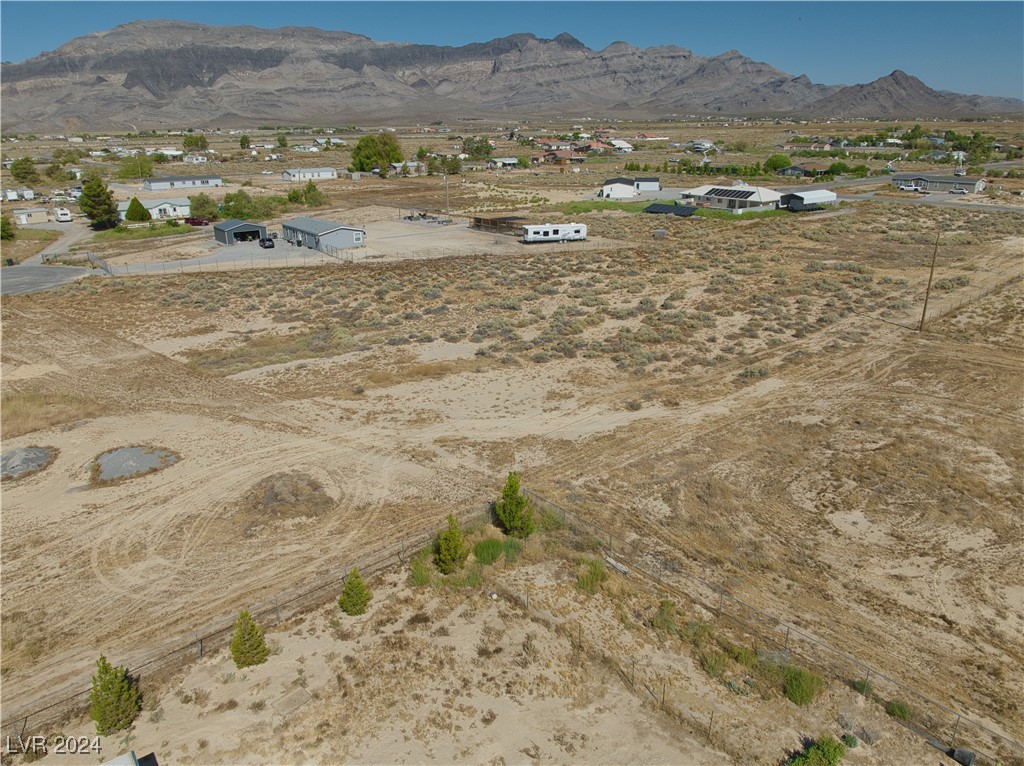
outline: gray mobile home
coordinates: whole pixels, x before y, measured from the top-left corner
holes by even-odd
[[[299,217],[282,223],[282,237],[290,243],[322,251],[341,250],[365,246],[365,233],[363,229],[331,221],[306,217]]]

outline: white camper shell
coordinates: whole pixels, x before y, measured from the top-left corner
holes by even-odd
[[[524,225],[524,233],[522,241],[526,243],[578,241],[585,240],[587,235],[587,225],[575,223],[562,224]]]

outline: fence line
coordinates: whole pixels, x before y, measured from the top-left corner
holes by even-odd
[[[1019,761],[1024,759],[1024,745],[968,718],[964,715],[800,629],[741,601],[719,585],[680,569],[678,562],[654,551],[639,549],[636,543],[628,544],[598,525],[583,519],[537,493],[524,488],[534,505],[552,512],[574,531],[597,538],[606,549],[606,560],[614,556],[612,563],[629,565],[631,569],[682,599],[698,604],[724,622],[728,622],[755,639],[755,649],[776,652],[782,662],[788,663],[791,656],[799,656],[804,664],[848,683],[864,682],[862,694],[876,701],[913,700],[912,719],[903,725],[933,742],[948,742],[950,748],[960,744],[971,747],[978,757],[978,764],[997,764],[1006,756]],[[682,589],[670,582],[669,578],[682,578],[692,587]],[[622,675],[623,669],[600,648],[598,653],[615,664]],[[662,700],[667,691],[662,686]],[[708,727],[710,741],[712,720]]]
[[[396,564],[402,564],[447,527],[446,523],[400,541],[364,554],[316,579],[275,594],[249,609],[254,618],[266,624],[277,625],[311,609],[320,607],[339,595],[349,572],[356,566],[367,577]],[[174,669],[228,645],[233,632],[236,615],[225,615],[211,623],[188,631],[185,637],[176,639],[125,661],[111,658],[111,664],[124,666],[135,677]],[[88,704],[92,683],[83,679],[3,714],[0,728],[10,736],[25,735],[30,723],[34,729],[83,711]],[[461,515],[460,522],[466,524],[481,518],[488,518],[488,509]]]

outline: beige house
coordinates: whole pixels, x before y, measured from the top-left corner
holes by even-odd
[[[25,225],[47,223],[49,219],[47,209],[43,208],[34,208],[30,209],[17,209],[13,211],[15,222],[19,225]]]

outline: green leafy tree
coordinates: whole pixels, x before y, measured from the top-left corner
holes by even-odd
[[[784,154],[773,154],[765,160],[763,167],[765,171],[771,173],[783,169],[792,165],[790,157]]]
[[[113,194],[98,175],[92,177],[84,186],[78,202],[80,208],[90,220],[94,228],[102,229],[116,226],[119,220],[119,214],[116,203],[113,198]]]
[[[357,568],[353,567],[346,580],[345,586],[338,602],[340,609],[348,615],[360,615],[364,613],[368,604],[372,597],[372,593],[361,577]]]
[[[187,151],[204,151],[209,148],[209,144],[205,135],[200,134],[198,135],[189,135],[184,137],[183,142],[183,148]]]
[[[534,510],[528,498],[521,492],[520,483],[520,474],[510,471],[501,498],[495,502],[495,513],[503,529],[511,536],[521,538],[527,537],[535,531],[533,516]]]
[[[441,172],[441,163],[439,159],[435,157],[428,157],[426,160],[426,171],[428,175],[434,175]]]
[[[233,218],[244,220],[269,217],[273,211],[273,204],[264,198],[251,196],[244,189],[237,192],[226,194],[224,198],[223,213],[227,218]]]
[[[427,157],[429,153],[426,147],[420,146],[417,151],[415,155],[417,160],[423,162]]]
[[[393,136],[385,132],[364,136],[358,141],[352,152],[352,166],[354,170],[364,172],[379,168],[383,176],[390,163],[399,163],[405,161],[401,149]]]
[[[287,134],[283,132],[279,132],[276,136],[276,140],[278,148],[288,148],[288,143]]]
[[[189,197],[190,205],[190,216],[207,220],[215,220],[219,218],[220,214],[217,203],[208,195],[204,193],[200,193]]]
[[[327,196],[322,192],[312,180],[309,180],[303,191],[303,200],[307,206],[314,207],[325,205],[327,202]]]
[[[126,158],[121,162],[117,175],[117,179],[128,180],[132,179],[149,178],[153,176],[153,158],[142,154]]]
[[[492,153],[492,147],[486,138],[480,137],[470,137],[463,140],[463,152],[474,158],[483,158],[490,157]]]
[[[439,571],[446,575],[463,568],[469,553],[469,548],[465,543],[464,538],[457,519],[450,513],[448,519],[448,530],[440,532],[435,542],[434,551],[435,563]]]
[[[137,222],[143,222],[151,220],[152,216],[145,206],[135,197],[133,197],[125,213],[124,217],[126,221]]]
[[[292,203],[300,204],[304,203],[304,197],[303,190],[296,188],[288,190],[287,197],[288,201]]]
[[[34,164],[30,157],[26,156],[13,161],[10,170],[12,177],[19,182],[31,183],[39,181],[39,177]]]
[[[239,141],[240,149],[247,150],[251,148],[251,140],[249,135],[245,134],[240,136]]]
[[[529,157],[525,156],[518,156],[517,159],[517,167],[521,169],[530,168],[530,161]]]
[[[441,163],[443,172],[450,175],[456,175],[461,173],[462,169],[462,161],[456,156],[444,158]]]
[[[108,736],[129,727],[141,710],[138,690],[124,667],[113,667],[102,654],[97,661],[97,671],[92,678],[92,690],[90,696],[90,717],[95,722],[97,733],[102,736]]]
[[[0,240],[6,241],[15,239],[15,232],[13,223],[8,216],[4,215],[0,219]]]
[[[847,163],[841,162],[835,162],[830,165],[827,172],[830,175],[836,176],[850,173],[854,170]]]
[[[238,669],[262,664],[267,660],[269,653],[262,628],[257,625],[248,611],[242,610],[236,621],[235,630],[230,645],[231,655]]]

